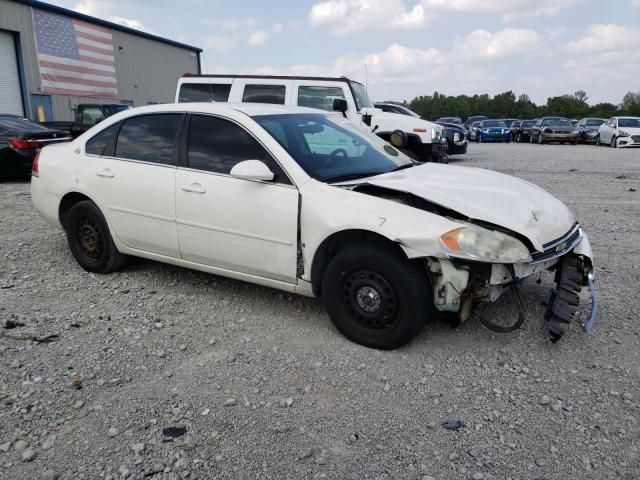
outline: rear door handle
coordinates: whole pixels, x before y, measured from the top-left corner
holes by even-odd
[[[114,177],[114,173],[109,169],[108,168],[96,173],[96,175],[101,177],[112,178]]]
[[[198,193],[202,194],[207,192],[206,191],[201,185],[197,183],[194,183],[188,186],[181,186],[181,189],[186,192],[194,193]]]

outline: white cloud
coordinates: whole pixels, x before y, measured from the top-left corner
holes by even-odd
[[[272,30],[273,33],[280,33],[283,31],[284,27],[285,26],[281,23],[277,23],[273,25]]]
[[[536,31],[528,29],[507,29],[493,33],[483,30],[478,30],[474,31],[462,39],[456,42],[455,47],[455,51],[464,56],[471,58],[479,57],[483,59],[501,58],[530,50],[538,44],[540,40],[540,36]]]
[[[372,28],[403,29],[412,29],[424,25],[429,19],[422,5],[418,3],[407,7],[404,0],[325,0],[314,4],[308,14],[310,25],[315,26],[327,26],[333,34],[339,35]]]
[[[421,4],[427,12],[436,11],[448,11],[466,13],[494,13],[501,14],[503,19],[508,21],[518,17],[556,16],[563,10],[574,7],[584,0],[422,0]]]
[[[632,6],[638,8],[640,8],[640,0],[632,0]]]
[[[109,16],[108,20],[114,23],[122,25],[136,30],[154,34],[156,33],[151,28],[147,27],[137,20],[133,19],[129,19],[121,17],[115,16]]]
[[[204,44],[206,49],[221,52],[227,51],[236,48],[238,45],[238,38],[231,36],[209,36],[204,39]]]
[[[247,43],[252,46],[260,46],[265,45],[271,35],[267,32],[262,30],[251,33],[248,38]]]
[[[565,45],[565,51],[572,53],[583,53],[587,54],[596,51],[600,52],[603,51],[629,48],[635,46],[640,46],[640,28],[626,27],[613,24],[590,25],[587,30],[587,34],[580,39],[570,42]]]
[[[564,50],[571,56],[562,64],[570,76],[576,79],[588,79],[592,82],[604,85],[611,89],[624,91],[630,89],[637,81],[640,76],[640,27],[626,27],[612,24],[589,25],[584,36],[565,45]]]

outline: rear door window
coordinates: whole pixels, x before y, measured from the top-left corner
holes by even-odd
[[[181,84],[179,96],[179,103],[196,102],[228,102],[229,94],[231,88],[231,84],[211,84],[207,83],[189,84]]]
[[[300,86],[298,89],[298,106],[314,108],[320,109],[328,111],[333,111],[333,100],[338,99],[346,100],[342,89],[338,87],[310,86]]]
[[[178,128],[183,118],[183,114],[154,114],[135,117],[125,120],[118,136],[114,155],[119,158],[172,165],[176,164],[174,153]]]
[[[254,103],[285,104],[286,89],[286,85],[269,85],[247,84],[244,89],[242,101],[249,103]]]

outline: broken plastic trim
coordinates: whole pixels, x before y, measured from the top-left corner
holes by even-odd
[[[588,273],[588,285],[592,300],[591,313],[590,311],[589,319],[584,323],[583,327],[583,331],[587,333],[591,333],[595,324],[597,317],[599,304],[598,299],[597,293],[594,282],[594,277],[593,273]]]

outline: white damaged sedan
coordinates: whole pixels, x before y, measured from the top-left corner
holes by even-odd
[[[519,286],[522,279],[552,268],[556,273],[545,324],[553,342],[561,337],[576,313],[581,289],[590,285],[594,302],[585,329],[590,331],[596,316],[592,252],[586,235],[566,206],[547,192],[523,180],[486,170],[415,162],[373,134],[364,132],[336,115],[311,109],[257,104],[192,103],[141,107],[112,116],[70,143],[45,147],[34,163],[31,188],[34,207],[51,224],[65,230],[71,252],[83,269],[104,274],[123,266],[129,254],[310,296],[321,297],[335,326],[352,341],[371,347],[392,350],[410,341],[437,311],[455,315],[461,321],[468,319],[477,303],[496,301],[505,290],[514,291],[522,313],[516,322],[484,321],[497,332],[518,328],[525,314]]]

